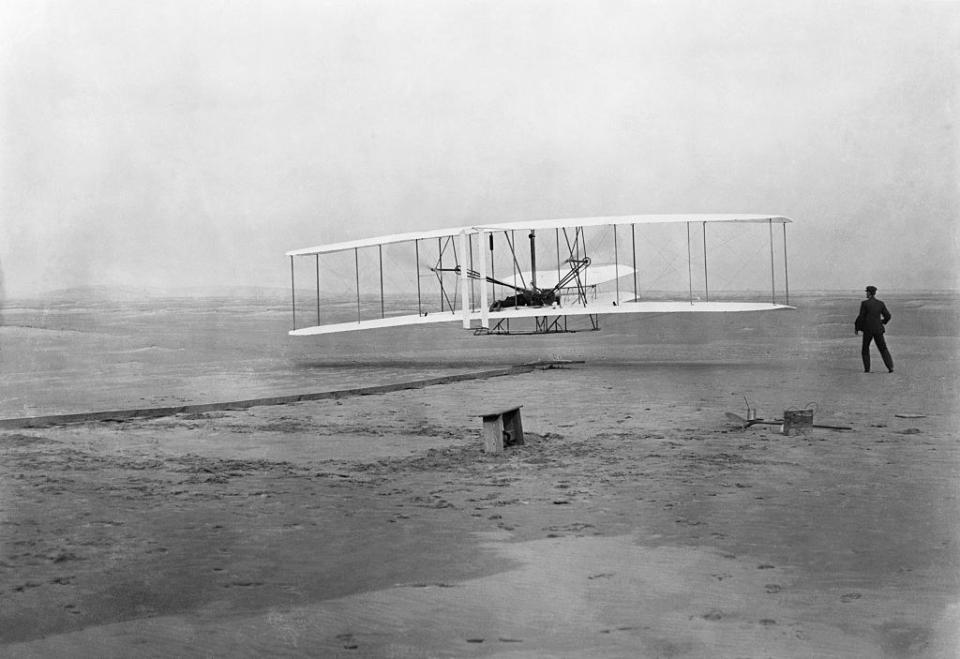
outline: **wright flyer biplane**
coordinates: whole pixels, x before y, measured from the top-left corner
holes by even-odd
[[[383,236],[322,245],[289,251],[294,337],[434,323],[457,323],[476,334],[547,334],[599,329],[601,316],[628,314],[751,312],[790,309],[786,232],[790,219],[779,215],[736,214],[642,215],[559,219],[477,225]]]

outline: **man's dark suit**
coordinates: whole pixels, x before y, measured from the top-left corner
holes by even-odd
[[[892,317],[882,301],[871,296],[862,301],[859,314],[855,323],[855,330],[863,332],[862,355],[864,370],[870,372],[870,354],[869,350],[871,341],[875,342],[885,365],[889,371],[893,372],[893,361],[885,342],[884,334],[885,330],[884,326]]]

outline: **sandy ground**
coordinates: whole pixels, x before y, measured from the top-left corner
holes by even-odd
[[[859,372],[855,344],[824,341],[797,363],[717,356],[715,347],[684,360],[618,362],[601,358],[567,368],[378,395],[147,420],[0,431],[0,655],[19,657],[79,656],[660,657],[956,657],[960,646],[960,444],[957,431],[958,343],[954,337],[917,336],[896,345],[897,374]],[[854,428],[787,437],[771,426],[737,427],[723,413],[743,413],[744,394],[768,417],[814,401],[817,422]],[[528,443],[496,456],[482,453],[478,413],[520,401]]]

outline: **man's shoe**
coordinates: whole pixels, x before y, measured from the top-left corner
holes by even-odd
[[[893,368],[889,368],[891,369],[888,369],[889,374],[890,373],[894,373],[894,369]]]

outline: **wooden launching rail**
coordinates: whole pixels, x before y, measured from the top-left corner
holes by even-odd
[[[186,414],[195,414],[223,410],[241,410],[259,406],[279,405],[310,401],[382,394],[409,389],[414,389],[469,380],[484,379],[532,372],[535,368],[529,364],[506,368],[457,374],[382,385],[339,390],[222,402],[164,407],[97,411],[18,418],[0,419],[0,429],[33,428],[92,422],[121,422],[136,419],[147,419]]]

